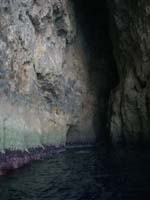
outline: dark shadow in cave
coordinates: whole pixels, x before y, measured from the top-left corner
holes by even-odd
[[[109,138],[109,131],[107,126],[109,101],[110,91],[118,84],[118,79],[117,70],[113,55],[113,50],[111,41],[109,33],[109,14],[107,6],[106,0],[93,0],[92,2],[87,0],[73,0],[76,18],[77,20],[79,34],[83,34],[85,45],[85,49],[87,53],[87,57],[89,64],[90,68],[88,70],[89,72],[90,86],[92,90],[96,95],[98,101],[97,110],[94,118],[95,130],[97,138],[97,141],[103,141]]]

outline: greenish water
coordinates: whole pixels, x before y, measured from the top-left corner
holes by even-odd
[[[4,177],[0,177],[0,200],[109,200],[118,200],[149,199],[150,191],[150,157],[148,152],[124,152],[119,150],[117,151],[108,151],[103,149],[99,150],[91,149],[75,149],[73,150],[69,150],[63,153],[52,155],[46,160],[38,162],[35,162]]]

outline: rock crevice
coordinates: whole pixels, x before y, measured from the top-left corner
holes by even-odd
[[[0,120],[0,150],[3,154],[6,151],[27,151],[32,148],[41,149],[48,146],[59,147],[74,144],[91,144],[105,140],[111,139],[114,144],[120,143],[125,144],[149,143],[150,139],[150,94],[150,70],[149,66],[150,54],[149,56],[150,44],[149,3],[145,0],[132,1],[128,0],[113,0],[110,2],[94,0],[90,2],[86,0],[78,0],[74,1],[68,0],[14,0],[6,1],[0,0],[0,7]]]

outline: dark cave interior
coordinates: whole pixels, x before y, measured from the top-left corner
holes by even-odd
[[[103,141],[109,138],[109,129],[107,123],[108,117],[109,97],[112,89],[115,88],[118,82],[118,78],[117,69],[113,55],[113,49],[110,36],[109,23],[109,13],[106,0],[93,0],[91,5],[91,2],[86,0],[77,0],[73,1],[76,19],[77,19],[78,28],[78,32],[82,32],[82,35],[84,39],[87,56],[88,61],[90,66],[88,70],[89,73],[90,83],[92,90],[96,95],[98,104],[97,107],[97,111],[94,118],[95,130],[97,138],[97,141]]]

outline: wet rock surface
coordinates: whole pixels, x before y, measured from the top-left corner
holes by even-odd
[[[25,166],[28,164],[30,164],[30,162],[42,160],[49,157],[50,156],[55,153],[56,154],[64,151],[65,150],[63,146],[62,148],[60,147],[58,148],[50,146],[51,147],[46,146],[42,148],[31,148],[26,151],[22,151],[18,150],[14,151],[6,150],[5,153],[1,153],[0,156],[0,176],[7,175],[17,169]]]

